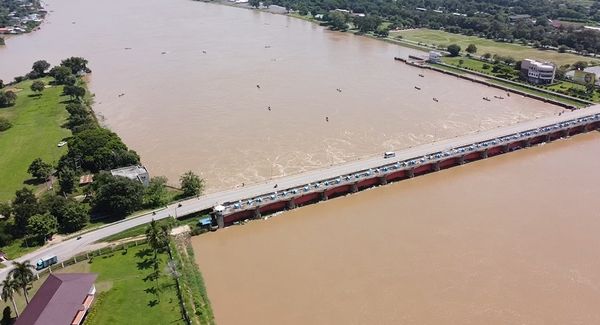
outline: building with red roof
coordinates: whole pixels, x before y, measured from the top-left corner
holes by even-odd
[[[94,283],[96,279],[97,275],[92,273],[64,273],[62,274],[50,274],[22,313],[16,321],[15,325],[80,325],[84,318],[94,299],[96,291]]]

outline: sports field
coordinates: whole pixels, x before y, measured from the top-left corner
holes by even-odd
[[[464,50],[470,44],[475,44],[478,50],[476,54],[481,55],[486,53],[495,54],[502,56],[510,56],[518,60],[529,58],[544,61],[551,61],[558,65],[571,64],[577,61],[590,61],[595,59],[568,53],[561,53],[551,50],[541,50],[526,46],[514,43],[504,43],[477,37],[450,33],[438,30],[422,29],[414,29],[412,30],[394,31],[390,33],[391,38],[400,34],[404,40],[416,42],[437,46],[441,45],[446,46],[450,44],[457,44]]]

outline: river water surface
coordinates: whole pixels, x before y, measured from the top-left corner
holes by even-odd
[[[331,32],[314,24],[284,16],[185,0],[46,0],[50,14],[40,30],[28,35],[10,38],[5,47],[0,47],[0,78],[6,80],[27,72],[35,60],[45,59],[56,65],[62,58],[75,55],[87,58],[93,71],[90,77],[91,90],[96,94],[94,109],[106,125],[120,135],[129,146],[138,151],[152,175],[166,175],[174,184],[181,173],[191,169],[205,178],[211,191],[303,171],[383,152],[557,113],[557,107],[515,95],[510,97],[498,90],[437,73],[412,68],[393,60],[393,56],[406,56],[414,50],[346,33]],[[504,96],[504,100],[494,99],[493,95]],[[491,102],[482,101],[482,97],[493,98]]]
[[[600,213],[598,209],[600,175],[597,170],[600,153],[600,134],[593,133],[501,156],[294,210],[270,218],[192,238],[196,256],[204,277],[218,324],[600,324]]]

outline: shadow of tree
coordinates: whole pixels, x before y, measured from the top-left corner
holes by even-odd
[[[147,248],[140,250],[134,255],[139,258],[144,258],[151,255],[152,254],[152,250],[150,248]]]
[[[154,307],[154,306],[158,305],[158,300],[154,299],[152,300],[150,300],[147,305],[150,307]]]
[[[43,180],[38,179],[34,178],[31,178],[24,181],[23,180],[23,184],[28,185],[36,186],[42,184],[46,182]]]
[[[151,287],[144,289],[144,292],[148,294],[156,295],[157,294],[157,290],[156,287]]]
[[[153,263],[151,259],[145,259],[142,261],[137,263],[137,266],[138,270],[143,270],[148,269],[152,267],[152,263]]]
[[[12,312],[10,307],[6,306],[3,310],[2,314],[3,316],[1,320],[0,321],[0,325],[8,325],[13,323],[13,319],[11,315]]]

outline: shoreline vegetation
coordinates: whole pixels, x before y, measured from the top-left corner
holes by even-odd
[[[59,233],[58,240],[126,218],[138,212],[159,209],[176,200],[200,195],[204,188],[204,181],[192,172],[185,173],[180,179],[181,190],[167,186],[167,178],[159,176],[152,177],[144,187],[141,182],[129,178],[112,175],[109,171],[116,168],[140,165],[140,157],[123,143],[118,135],[100,125],[92,109],[93,96],[87,89],[85,76],[91,72],[84,57],[69,57],[54,67],[44,60],[36,61],[27,75],[16,77],[13,82],[6,84],[0,81],[0,152],[6,153],[0,157],[0,247],[9,259],[14,259],[45,245]],[[80,182],[80,176],[94,181]]]
[[[284,7],[264,3],[253,0],[245,3],[238,3],[225,0],[193,0],[204,2],[283,15],[317,24],[335,31],[348,32],[358,35],[425,52],[433,50],[448,54],[447,47],[458,43],[467,48],[466,43],[475,47],[481,47],[480,51],[491,58],[487,63],[509,67],[515,71],[508,80],[500,76],[490,75],[489,82],[493,84],[499,84],[508,89],[517,92],[525,92],[533,95],[535,99],[540,100],[546,99],[579,108],[588,105],[592,102],[600,102],[600,90],[585,90],[586,86],[563,80],[558,80],[550,86],[536,86],[519,80],[513,76],[517,71],[514,63],[526,58],[555,60],[557,65],[561,64],[559,70],[560,75],[564,80],[564,74],[578,64],[588,65],[586,61],[587,57],[570,52],[554,50],[548,47],[544,48],[538,48],[528,45],[503,42],[441,31],[418,28],[414,29],[400,29],[390,30],[391,23],[381,19],[374,22],[366,31],[351,19],[349,10],[333,10],[329,13],[338,16],[346,15],[345,20],[336,23],[335,19],[325,20],[325,14],[320,14],[318,19],[309,12],[294,11]],[[456,74],[468,74],[480,79],[480,74],[490,74],[491,71],[473,69],[462,66],[462,61],[472,61],[478,59],[469,53],[465,56],[445,56],[442,64],[435,67]],[[600,65],[600,60],[591,60],[590,65]],[[510,59],[513,63],[503,63],[503,59]],[[364,14],[353,18],[364,18]]]

